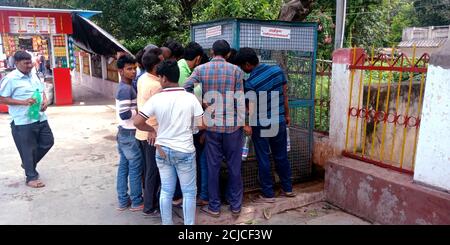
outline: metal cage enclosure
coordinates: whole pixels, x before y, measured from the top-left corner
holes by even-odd
[[[273,21],[242,19],[223,19],[193,24],[191,28],[191,40],[197,42],[206,50],[210,50],[215,41],[223,39],[230,43],[231,47],[237,50],[242,47],[251,47],[257,52],[261,63],[280,66],[284,70],[288,83],[288,91],[291,120],[290,132],[291,148],[288,156],[291,165],[293,182],[305,181],[310,178],[312,169],[312,152],[313,142],[315,85],[317,40],[317,23]],[[259,188],[258,175],[258,164],[255,157],[253,147],[251,147],[248,160],[242,162],[242,175],[245,191],[255,190]],[[277,184],[279,178],[273,170],[273,178]],[[272,158],[272,170],[276,169]],[[226,168],[223,168],[222,174],[226,174]]]

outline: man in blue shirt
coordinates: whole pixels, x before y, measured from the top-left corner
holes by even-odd
[[[277,170],[284,196],[293,197],[296,195],[292,192],[291,170],[287,154],[287,133],[286,129],[290,122],[287,94],[287,80],[282,69],[278,66],[272,66],[265,64],[260,64],[256,52],[250,48],[241,48],[235,58],[236,64],[240,66],[243,71],[250,74],[244,84],[245,92],[253,91],[257,95],[251,99],[249,108],[250,118],[254,118],[252,114],[256,111],[257,115],[256,125],[244,126],[244,132],[248,135],[252,135],[254,146],[259,168],[259,177],[262,193],[258,201],[265,202],[274,202],[274,194],[270,160],[270,150],[275,160]],[[271,128],[274,131],[272,135],[265,135],[265,132],[270,132]],[[257,104],[257,108],[253,106]]]
[[[15,65],[17,69],[8,74],[5,78],[0,81],[0,104],[5,104],[9,105],[9,113],[12,119],[11,126],[14,140],[22,161],[22,168],[24,168],[26,177],[26,185],[35,188],[45,187],[45,184],[39,179],[39,175],[36,169],[37,163],[42,159],[54,144],[54,140],[52,132],[47,121],[47,118],[44,112],[47,108],[47,99],[44,90],[44,86],[35,73],[32,73],[33,66],[30,54],[24,51],[19,51],[14,54]],[[39,119],[33,119],[28,116],[29,107],[37,101],[31,97],[35,91],[39,91],[43,99],[40,106]]]

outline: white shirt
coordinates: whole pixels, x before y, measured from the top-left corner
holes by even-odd
[[[150,116],[155,116],[159,126],[157,132],[157,136],[155,144],[168,147],[176,151],[187,153],[193,153],[195,150],[193,140],[194,118],[203,115],[203,110],[197,98],[192,94],[185,91],[184,88],[179,87],[177,88],[166,88],[160,93],[153,96],[148,100],[140,111],[140,115],[148,119]]]

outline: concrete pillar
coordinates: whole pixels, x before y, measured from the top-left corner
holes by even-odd
[[[79,54],[79,63],[80,65],[79,78],[78,82],[81,84],[83,84],[83,72],[84,62],[83,58],[84,52],[81,51]]]
[[[105,80],[107,79],[107,58],[106,60],[105,56],[102,55],[101,58],[102,75],[102,79]]]
[[[89,64],[89,76],[92,77],[92,66],[91,55],[89,52],[88,54],[89,60],[88,58]]]
[[[448,40],[438,52],[432,54],[428,69],[422,112],[420,129],[417,148],[414,178],[415,181],[439,188],[450,192],[450,90],[450,41]]]
[[[349,107],[349,102],[351,79],[351,73],[349,66],[353,60],[353,53],[352,49],[338,49],[333,52],[332,82],[330,88],[330,94],[331,98],[330,105],[330,124],[329,135],[333,148],[335,154],[340,154],[345,148],[347,122],[347,118]],[[358,94],[361,71],[354,72],[354,77],[352,97],[352,106],[357,107],[358,103]],[[353,146],[353,138],[354,132],[350,130],[349,146]],[[363,49],[356,49],[356,60],[363,54]],[[351,119],[350,129],[354,129],[356,120]],[[357,144],[359,144],[360,137],[357,137]],[[362,95],[359,101],[362,101]]]

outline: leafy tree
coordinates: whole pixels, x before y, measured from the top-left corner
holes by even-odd
[[[175,39],[185,43],[189,40],[190,23],[230,17],[293,21],[313,21],[319,23],[319,46],[318,57],[324,59],[330,59],[334,46],[335,17],[336,5],[335,0],[129,0],[125,1],[117,0],[3,0],[3,5],[18,6],[88,9],[103,11],[102,14],[93,17],[93,21],[117,38],[131,51],[135,52],[149,43],[160,45],[169,38]],[[409,26],[445,25],[450,24],[450,0],[347,0],[347,12],[345,38],[345,46],[380,47],[391,47],[401,40],[402,30]]]
[[[237,18],[249,18],[266,19],[264,20],[272,19],[276,19],[280,10],[282,2],[281,0],[216,0],[212,1],[204,1],[196,6],[194,13],[194,21],[204,21],[216,19],[232,17]]]
[[[408,0],[399,0],[395,5],[391,7],[390,12],[390,21],[387,23],[390,27],[390,31],[387,37],[389,46],[393,46],[397,44],[402,40],[402,33],[404,28],[414,26],[418,24],[418,21],[412,1]]]
[[[26,7],[29,7],[29,3],[28,2],[30,1],[26,0],[3,0],[1,4],[1,5],[8,6]]]
[[[419,25],[424,26],[431,26],[450,25],[450,0],[414,0],[414,7],[417,17]]]

